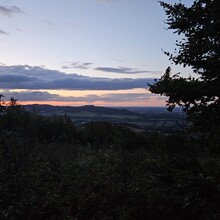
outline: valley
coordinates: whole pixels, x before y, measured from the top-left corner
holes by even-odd
[[[127,108],[117,107],[112,108],[106,107],[102,107],[90,105],[82,106],[78,107],[66,106],[39,105],[38,105],[27,105],[23,107],[29,111],[34,111],[44,116],[63,115],[68,117],[77,125],[82,126],[87,123],[94,121],[103,121],[110,122],[116,124],[122,124],[138,132],[143,131],[154,131],[171,132],[178,131],[181,125],[185,124],[185,116],[181,109],[177,109],[172,112],[168,112],[165,107],[125,107]]]

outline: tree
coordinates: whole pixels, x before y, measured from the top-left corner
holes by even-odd
[[[0,114],[4,111],[5,105],[4,107],[5,104],[4,99],[3,101],[4,95],[2,94],[0,94]]]
[[[18,100],[13,97],[10,98],[9,106],[13,107],[18,106],[20,106],[18,102]]]
[[[171,76],[171,69],[169,67],[161,78],[151,85],[149,90],[153,93],[164,95],[169,97],[167,101],[168,110],[172,111],[177,105],[182,107],[187,114],[189,120],[193,122],[194,127],[204,131],[208,131],[211,129],[216,129],[220,124],[220,103],[219,99],[220,93],[220,38],[220,7],[219,0],[195,0],[192,5],[188,7],[182,3],[168,4],[164,2],[160,2],[161,6],[164,8],[167,18],[168,29],[172,29],[176,34],[183,36],[182,40],[176,42],[177,49],[175,49],[175,54],[165,53],[174,64],[178,64],[191,67],[197,77],[190,77],[186,78],[182,77],[178,74]]]

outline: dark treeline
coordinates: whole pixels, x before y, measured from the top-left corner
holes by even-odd
[[[105,122],[93,122],[88,124],[83,128],[75,127],[68,117],[62,116],[44,117],[33,112],[28,112],[14,102],[3,109],[0,118],[0,219],[29,219],[135,219],[219,219],[220,215],[219,205],[220,201],[220,171],[218,138],[214,137],[207,139],[200,137],[184,134],[172,135],[136,133],[122,126],[118,126]]]

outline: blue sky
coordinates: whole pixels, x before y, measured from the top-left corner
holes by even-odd
[[[166,18],[163,9],[156,0],[45,0],[9,0],[0,2],[0,46],[1,50],[0,59],[0,86],[1,92],[9,96],[14,95],[22,102],[29,102],[76,105],[85,104],[108,105],[128,105],[135,106],[164,105],[164,98],[153,95],[146,91],[146,82],[151,82],[153,78],[159,78],[171,63],[161,50],[173,52],[175,47],[175,41],[177,37],[167,30],[164,22]],[[172,66],[174,73],[180,71],[186,75],[190,71],[177,66]],[[166,0],[169,4],[177,1]],[[185,4],[192,1],[185,0]]]

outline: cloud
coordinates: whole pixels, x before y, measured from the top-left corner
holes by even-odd
[[[149,96],[150,94],[146,92],[147,93],[130,93],[122,94],[116,93],[101,95],[103,96],[98,97],[98,101],[116,102],[121,102],[138,101],[136,100],[140,101],[149,99]]]
[[[94,69],[100,71],[115,73],[126,74],[131,74],[146,73],[151,73],[154,71],[147,71],[139,70],[135,68],[123,67],[119,66],[121,67],[116,68],[110,67],[98,67]]]
[[[10,34],[2,30],[0,30],[0,34],[7,35],[8,35]]]
[[[14,14],[22,14],[24,13],[21,9],[16,6],[4,6],[0,5],[0,15],[7,16],[12,16]]]
[[[0,66],[0,88],[5,89],[28,89],[32,90],[47,89],[82,90],[124,90],[136,88],[146,88],[147,83],[154,83],[153,78],[140,78],[136,79],[126,78],[114,79],[83,76],[76,74],[67,74],[54,70],[50,70],[39,66],[17,65],[12,66]]]
[[[25,91],[19,92],[3,91],[2,94],[4,94],[5,98],[6,99],[10,99],[10,97],[13,97],[19,100],[20,101],[53,101],[71,102],[80,101],[80,98],[76,97],[65,97],[55,94],[51,94],[47,92],[35,91]]]
[[[29,90],[29,91],[16,92],[8,91],[3,91],[4,97],[5,95],[5,100],[9,100],[12,96],[20,101],[41,101],[72,102],[85,102],[89,103],[100,102],[115,102],[117,103],[135,101],[148,101],[153,98],[158,100],[162,98],[153,94],[145,93],[129,93],[125,94],[115,93],[110,94],[98,95],[92,94],[79,97],[70,96],[66,97],[60,95],[47,93],[49,92],[33,91]]]
[[[89,69],[89,67],[94,63],[88,62],[68,62],[68,64],[61,67],[64,69]]]

